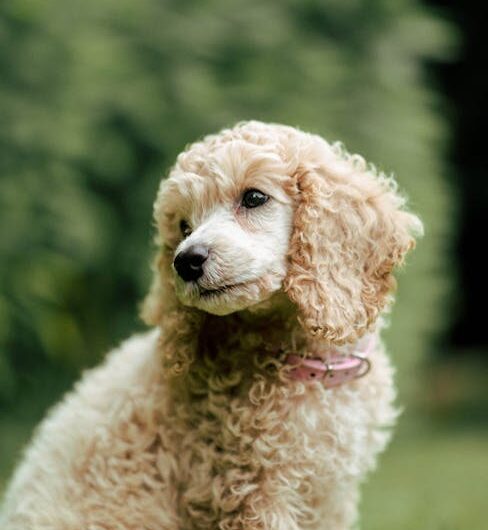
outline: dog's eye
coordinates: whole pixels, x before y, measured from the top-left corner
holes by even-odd
[[[241,204],[246,208],[255,208],[262,205],[268,201],[269,196],[256,189],[250,189],[245,192],[242,198]]]
[[[179,225],[180,229],[181,232],[184,237],[188,237],[192,232],[191,228],[189,224],[186,220],[181,220]]]

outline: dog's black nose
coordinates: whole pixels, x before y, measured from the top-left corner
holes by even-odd
[[[177,254],[174,260],[173,264],[179,276],[185,281],[195,281],[203,275],[203,265],[208,257],[208,249],[201,245],[194,245]]]

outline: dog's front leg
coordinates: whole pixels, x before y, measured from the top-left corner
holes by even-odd
[[[358,484],[356,480],[345,480],[343,487],[334,487],[328,488],[325,483],[318,491],[312,485],[313,481],[303,480],[298,486],[291,481],[286,487],[286,481],[280,484],[278,476],[275,480],[265,480],[255,485],[254,491],[248,495],[237,508],[229,502],[232,492],[237,493],[238,489],[229,488],[229,496],[223,499],[222,507],[226,510],[219,519],[218,530],[349,530],[354,527],[357,520],[358,490]]]
[[[257,505],[252,504],[241,511],[235,513],[223,515],[219,522],[218,530],[302,530],[296,520],[296,516],[280,503],[272,500],[267,500],[259,497],[256,499]]]
[[[210,481],[207,494],[203,488],[198,490],[192,488],[183,497],[183,509],[182,513],[184,522],[181,530],[195,530],[199,529],[214,530],[304,530],[299,521],[299,512],[288,504],[286,495],[281,496],[263,486],[262,482],[256,484],[251,482],[230,484],[223,487],[222,481],[217,477]],[[198,492],[198,498],[194,495]]]
[[[289,486],[285,487],[280,477],[274,477],[267,476],[263,473],[259,473],[257,480],[244,483],[228,484],[222,492],[219,500],[220,508],[220,515],[218,523],[219,530],[301,530],[311,527],[302,525],[306,519],[310,520],[298,493],[294,487]]]

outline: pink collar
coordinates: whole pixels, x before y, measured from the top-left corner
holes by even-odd
[[[299,381],[308,382],[321,381],[326,388],[331,388],[364,376],[371,370],[371,363],[368,357],[377,342],[374,333],[368,341],[364,349],[350,353],[341,353],[336,350],[331,351],[326,360],[318,358],[309,358],[296,354],[288,354],[285,359],[285,364],[293,366],[289,372],[291,379]]]

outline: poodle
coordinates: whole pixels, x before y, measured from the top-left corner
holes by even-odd
[[[153,329],[131,338],[109,354],[102,365],[87,372],[73,390],[48,415],[38,429],[7,490],[0,518],[2,530],[344,530],[357,524],[360,485],[387,444],[396,416],[393,371],[379,336],[395,285],[392,273],[423,230],[419,218],[408,211],[394,181],[339,145],[288,126],[249,121],[206,137],[184,149],[160,187],[153,212],[158,232],[153,284],[142,306],[142,318]]]

